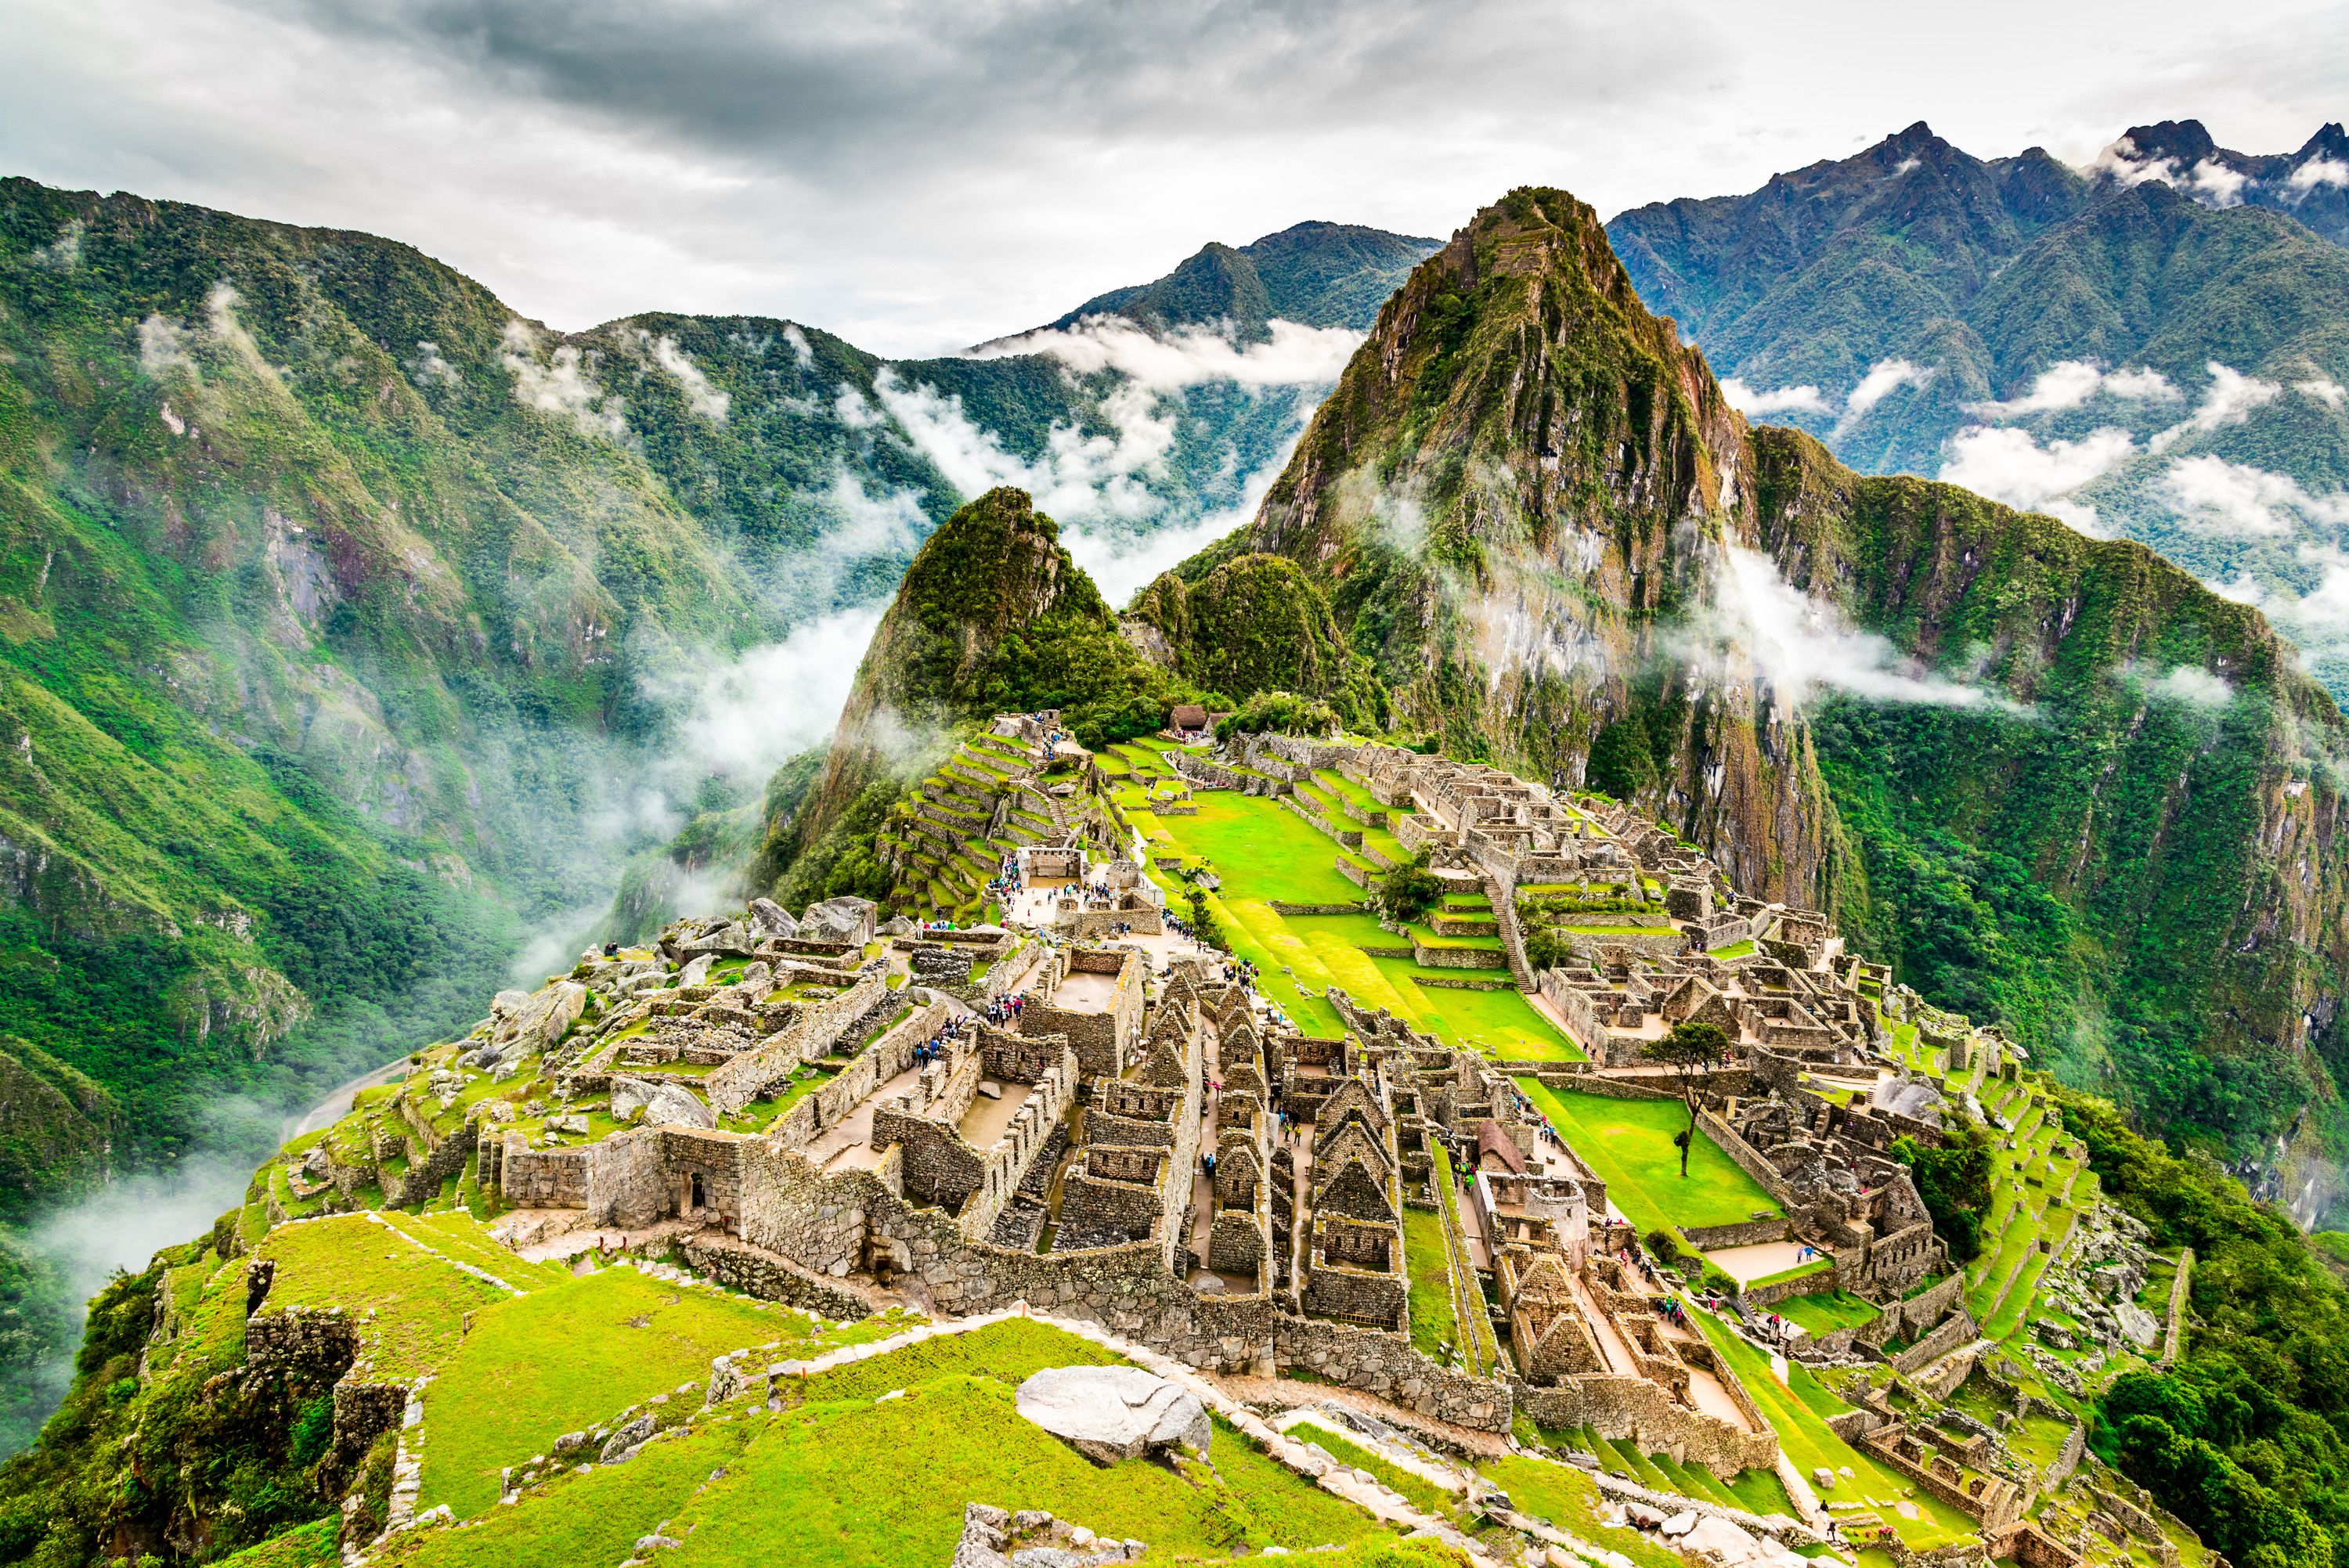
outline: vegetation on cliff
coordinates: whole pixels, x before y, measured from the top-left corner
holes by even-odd
[[[2102,1398],[2095,1446],[2235,1563],[2268,1568],[2349,1561],[2349,1287],[2317,1249],[2336,1237],[2303,1238],[2284,1214],[2249,1201],[2240,1183],[2204,1156],[2178,1153],[2132,1130],[2112,1105],[2095,1097],[2063,1096],[2064,1126],[2084,1140],[2107,1195],[2152,1227],[2157,1246],[2195,1250],[2190,1301],[2194,1318],[2182,1360],[2168,1369],[2125,1374]]]

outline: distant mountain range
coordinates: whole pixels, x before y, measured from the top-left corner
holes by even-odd
[[[2191,120],[2133,129],[2081,171],[2036,149],[1990,161],[1968,156],[1919,123],[1856,156],[1780,175],[1750,195],[1645,205],[1613,219],[1608,232],[1643,299],[1706,350],[1732,398],[1753,418],[1804,428],[1862,470],[1939,475],[2015,505],[2047,510],[2092,532],[2141,539],[2223,591],[2266,608],[2337,696],[2349,691],[2349,573],[2341,554],[2349,501],[2349,139],[2331,124],[2295,154],[2253,157],[2219,150]]]

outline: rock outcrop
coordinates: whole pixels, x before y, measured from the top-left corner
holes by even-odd
[[[1018,1414],[1060,1437],[1095,1462],[1106,1465],[1175,1446],[1205,1455],[1212,1436],[1211,1422],[1200,1399],[1174,1383],[1137,1367],[1111,1366],[1050,1368],[1032,1375],[1021,1384],[1015,1398]]]

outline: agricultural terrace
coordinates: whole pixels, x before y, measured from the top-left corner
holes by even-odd
[[[1986,1057],[1978,1052],[1964,1069],[1950,1072],[1947,1053],[1925,1044],[1911,1025],[1896,1030],[1892,1053],[1913,1069],[1943,1078],[1952,1097],[1971,1093],[1993,1119],[1992,1207],[1981,1224],[1982,1252],[1965,1266],[1966,1303],[1986,1338],[1999,1343],[1998,1371],[2033,1393],[2068,1408],[2081,1408],[2080,1398],[2045,1375],[2040,1362],[2057,1363],[2085,1378],[2100,1370],[2090,1364],[2098,1354],[2071,1314],[2040,1294],[2041,1280],[2080,1220],[2101,1201],[2100,1181],[2080,1156],[2080,1147],[2064,1128],[2034,1075],[2017,1071],[2011,1077],[1988,1071]],[[2074,1335],[2078,1348],[2065,1349],[2040,1345],[2032,1326],[2043,1320]],[[2156,1317],[2167,1316],[2167,1274],[2146,1287]]]
[[[1930,1552],[1978,1533],[1976,1522],[1883,1467],[1843,1439],[1827,1424],[1827,1418],[1853,1408],[1819,1383],[1807,1367],[1768,1356],[1701,1307],[1692,1309],[1691,1315],[1746,1388],[1799,1473],[1807,1475],[1822,1466],[1840,1473],[1848,1466],[1852,1479],[1838,1482],[1836,1498],[1867,1503],[1899,1533],[1910,1551]]]
[[[1103,764],[1112,770],[1112,800],[1143,841],[1154,876],[1178,913],[1185,907],[1189,885],[1154,862],[1159,856],[1177,858],[1184,869],[1210,869],[1221,885],[1208,899],[1234,954],[1260,966],[1264,990],[1307,1033],[1335,1037],[1343,1026],[1322,994],[1334,985],[1366,1007],[1381,1008],[1449,1044],[1507,1061],[1582,1060],[1582,1051],[1516,990],[1506,969],[1428,971],[1412,955],[1412,939],[1382,930],[1361,905],[1367,892],[1338,870],[1342,856],[1375,876],[1378,868],[1350,855],[1305,820],[1273,799],[1226,790],[1195,790],[1185,801],[1196,814],[1157,813],[1151,806],[1152,790],[1173,776],[1157,743],[1138,742],[1110,748]],[[1438,934],[1432,921],[1413,933],[1423,945],[1486,948],[1499,954],[1497,935]],[[1272,905],[1350,905],[1358,913],[1312,915],[1280,914]],[[1446,910],[1446,924],[1475,923],[1479,911]],[[1461,989],[1462,981],[1492,989]]]
[[[1685,1180],[1680,1175],[1680,1151],[1671,1140],[1687,1126],[1687,1112],[1680,1100],[1619,1099],[1574,1090],[1555,1090],[1533,1077],[1518,1077],[1513,1080],[1597,1176],[1607,1181],[1609,1202],[1644,1235],[1659,1229],[1733,1224],[1781,1212],[1773,1199],[1701,1129],[1696,1132]]]

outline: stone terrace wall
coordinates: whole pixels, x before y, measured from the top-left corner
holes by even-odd
[[[864,1049],[842,1072],[797,1101],[779,1122],[770,1129],[769,1137],[792,1149],[806,1147],[824,1130],[837,1124],[882,1084],[904,1071],[910,1063],[914,1047],[930,1038],[956,1011],[948,1003],[936,1002],[917,1010]]]
[[[1630,1375],[1596,1374],[1565,1378],[1555,1388],[1519,1385],[1515,1391],[1516,1405],[1543,1427],[1568,1429],[1588,1425],[1608,1440],[1634,1439],[1666,1452],[1678,1463],[1701,1463],[1724,1480],[1747,1469],[1773,1469],[1779,1452],[1777,1439],[1764,1422],[1759,1431],[1744,1431],[1717,1418],[1676,1405],[1661,1385]]]
[[[1115,928],[1122,924],[1130,926],[1134,934],[1157,935],[1164,934],[1162,910],[1154,906],[1123,910],[1086,910],[1057,916],[1052,928],[1080,942],[1111,939],[1120,934]]]
[[[1759,1151],[1754,1149],[1722,1116],[1708,1109],[1699,1109],[1699,1126],[1779,1204],[1792,1208],[1798,1202],[1793,1191],[1778,1170]]]

